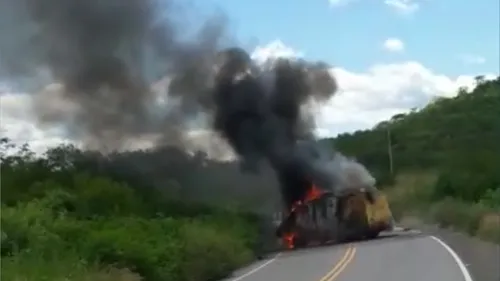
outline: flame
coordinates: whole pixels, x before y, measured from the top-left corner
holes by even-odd
[[[296,209],[304,204],[306,204],[309,202],[319,198],[324,194],[324,191],[323,191],[316,186],[317,185],[312,184],[308,189],[303,199],[295,202],[290,209],[290,213],[288,214],[294,213]],[[282,237],[284,243],[288,249],[293,249],[295,248],[295,244],[294,244],[297,233],[292,230],[291,232],[285,233]]]
[[[312,184],[307,191],[305,196],[304,199],[296,201],[292,206],[290,210],[290,212],[294,212],[298,207],[309,202],[319,198],[323,195],[324,191],[323,191],[316,186],[317,185]]]
[[[323,195],[324,192],[315,185],[313,183],[308,190],[305,197],[304,201],[307,202],[312,201],[319,198]]]
[[[293,249],[295,247],[294,243],[294,239],[296,235],[295,231],[290,233],[286,233],[283,237],[283,240],[288,249]]]

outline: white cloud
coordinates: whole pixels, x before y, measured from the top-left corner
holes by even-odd
[[[403,51],[405,47],[403,42],[400,39],[396,38],[390,38],[386,39],[383,45],[384,48],[389,51],[394,52],[399,52]]]
[[[251,55],[252,59],[260,63],[264,62],[269,58],[277,57],[290,58],[303,57],[302,52],[295,50],[290,47],[286,46],[282,41],[278,40],[274,40],[265,46],[259,46],[255,48]]]
[[[340,91],[321,111],[319,122],[324,131],[328,131],[333,135],[346,131],[370,128],[382,121],[388,119],[395,114],[409,111],[413,108],[421,108],[437,96],[453,97],[460,86],[464,86],[470,89],[474,84],[474,75],[464,75],[456,77],[451,77],[436,73],[416,61],[408,61],[399,63],[374,65],[365,72],[354,73],[342,68],[335,68],[333,72],[338,80]]]
[[[466,64],[483,64],[487,61],[486,60],[484,57],[478,55],[470,54],[463,54],[459,56],[463,63],[464,62]]]
[[[411,14],[419,10],[420,6],[420,4],[414,0],[385,0],[384,3],[388,6],[400,13],[405,14]]]
[[[372,127],[381,121],[385,120],[398,113],[406,112],[416,107],[421,107],[437,96],[453,96],[460,86],[473,87],[475,74],[452,77],[434,72],[417,61],[404,61],[399,63],[387,64],[377,64],[361,72],[354,72],[342,67],[338,67],[331,70],[338,80],[340,90],[335,97],[318,111],[317,122],[318,126],[317,133],[322,136],[331,136],[344,132],[349,132]],[[65,140],[56,128],[49,130],[37,126],[32,111],[33,101],[27,94],[7,93],[3,89],[0,98],[1,126],[2,136],[7,136],[19,142],[29,141],[38,150]],[[279,40],[275,40],[268,45],[256,48],[251,57],[259,61],[264,61],[269,58],[280,56],[290,57],[303,56],[303,53],[295,51]],[[192,145],[196,147],[206,146],[208,142],[202,141],[206,139],[212,141],[209,145],[219,147],[218,140],[208,137],[207,132],[191,132],[193,138]],[[147,145],[146,141],[138,140],[143,146]],[[58,88],[53,85],[48,90]],[[57,114],[65,114],[64,110]]]
[[[353,72],[347,69],[340,67],[332,69],[332,73],[336,76],[340,89],[338,94],[327,104],[321,108],[317,120],[318,126],[317,133],[322,136],[331,136],[343,132],[369,128],[384,120],[388,119],[395,114],[409,111],[413,108],[423,106],[437,96],[444,96],[449,97],[455,95],[460,86],[473,87],[475,75],[463,75],[456,77],[452,77],[434,72],[417,61],[404,61],[399,63],[389,64],[377,64],[362,72]],[[258,48],[260,54],[265,54],[270,57],[280,56],[281,53],[285,53],[289,56],[293,56],[294,50],[279,41],[274,41],[269,49],[265,47]],[[260,60],[264,60],[268,57],[258,56]],[[305,56],[301,51],[300,55]]]
[[[0,125],[1,137],[9,137],[16,143],[22,143],[29,142],[30,146],[36,151],[43,151],[47,148],[64,142],[69,142],[55,128],[44,130],[37,126],[32,111],[33,101],[29,95],[20,93],[2,93],[0,97]]]

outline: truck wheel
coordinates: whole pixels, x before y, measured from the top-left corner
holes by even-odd
[[[304,238],[299,236],[294,238],[294,242],[295,248],[302,248],[306,246],[307,244],[306,238],[305,240]]]
[[[379,231],[369,231],[367,234],[367,238],[369,239],[373,239],[377,238],[380,233]]]

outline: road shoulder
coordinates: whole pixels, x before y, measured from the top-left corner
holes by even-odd
[[[429,225],[421,223],[415,222],[408,223],[402,222],[403,226],[406,226],[420,229],[425,234],[436,237],[450,247],[458,256],[463,262],[471,276],[473,281],[496,281],[500,280],[500,245],[482,240],[450,229],[444,229],[434,225]]]

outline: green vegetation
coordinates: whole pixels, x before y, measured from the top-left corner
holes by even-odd
[[[248,210],[269,212],[276,206],[279,198],[274,177],[267,169],[260,176],[242,175],[235,163],[212,162],[202,154],[189,155],[175,148],[163,148],[106,155],[81,151],[71,146],[62,146],[49,150],[41,157],[35,155],[27,146],[15,147],[5,138],[1,142],[1,247],[2,263],[1,276],[2,280],[23,281],[53,280],[57,281],[160,280],[191,281],[219,279],[254,257],[262,243],[261,235],[267,228],[255,213],[250,214]],[[476,88],[471,93],[461,89],[456,98],[439,98],[421,110],[397,115],[369,130],[346,134],[330,139],[338,150],[357,159],[371,170],[389,195],[395,215],[399,218],[414,215],[445,227],[453,227],[500,243],[500,77],[493,81],[485,81],[479,77]],[[389,134],[394,168],[391,174],[388,153]]]
[[[2,142],[1,252],[2,258],[1,279],[14,281],[51,280],[55,281],[160,280],[190,281],[219,279],[253,258],[257,249],[259,218],[255,215],[249,214],[236,207],[215,207],[208,204],[186,199],[187,194],[196,192],[184,190],[179,181],[186,184],[172,169],[187,165],[194,165],[190,156],[175,151],[178,161],[184,161],[183,166],[179,164],[163,166],[163,177],[145,177],[141,174],[150,172],[145,166],[141,168],[141,157],[146,158],[156,154],[142,151],[127,157],[122,154],[104,156],[80,151],[72,147],[60,147],[50,150],[42,157],[38,157],[25,146],[17,149],[17,153],[5,153],[14,146],[5,138]],[[214,163],[203,162],[208,172],[199,167],[191,167],[195,176],[215,172]],[[216,185],[207,176],[202,184]],[[166,159],[173,161],[174,151]],[[173,176],[167,181],[168,174]],[[229,168],[224,166],[227,174]]]
[[[347,155],[355,157],[376,175],[380,186],[386,189],[391,199],[396,215],[400,217],[405,215],[418,213],[420,217],[447,227],[452,227],[476,234],[486,239],[500,242],[500,76],[492,82],[477,76],[475,89],[471,93],[462,88],[454,98],[439,98],[420,110],[415,110],[407,114],[399,114],[369,130],[340,135],[333,140],[335,147]],[[393,173],[390,172],[389,146],[392,152]]]

